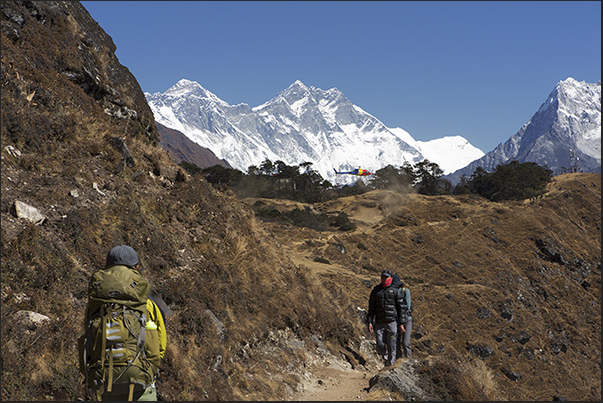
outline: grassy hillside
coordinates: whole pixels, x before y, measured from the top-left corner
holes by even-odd
[[[264,223],[281,243],[294,262],[321,277],[323,285],[350,301],[349,315],[357,309],[366,309],[370,287],[375,284],[381,270],[388,269],[400,274],[411,290],[415,307],[413,337],[416,356],[429,361],[436,357],[475,357],[484,362],[495,380],[502,400],[549,400],[558,394],[573,400],[597,400],[600,395],[600,212],[601,179],[600,174],[568,174],[554,177],[543,197],[531,200],[494,203],[478,196],[428,196],[379,191],[313,205],[314,211],[334,214],[345,212],[357,226],[357,230],[343,233],[314,231],[276,223]],[[285,211],[303,207],[298,202],[263,200],[263,205]],[[453,388],[455,373],[448,373],[446,388]],[[425,362],[425,372],[435,377],[435,369]],[[258,199],[247,199],[248,206],[256,204]]]
[[[175,313],[168,320],[168,346],[158,385],[161,400],[290,400],[313,367],[340,364],[374,373],[379,370],[371,338],[362,322],[370,290],[384,267],[399,273],[411,288],[415,305],[413,343],[418,371],[430,399],[478,400],[494,396],[500,400],[548,400],[557,395],[573,400],[600,400],[600,236],[601,180],[598,174],[574,174],[556,177],[545,197],[530,201],[493,203],[475,196],[423,196],[382,191],[310,205],[263,199],[263,204],[281,209],[299,207],[334,215],[343,210],[357,225],[354,231],[319,231],[256,219],[252,205],[258,200],[237,200],[229,190],[219,191],[200,178],[187,175],[160,147],[152,115],[134,76],[116,60],[114,43],[77,2],[2,2],[1,182],[2,400],[86,400],[75,345],[81,331],[89,275],[103,266],[108,249],[119,244],[129,244],[139,252],[143,272]],[[13,208],[16,201],[35,207],[45,219],[35,222],[17,216]],[[486,392],[461,380],[491,380]],[[28,311],[45,316],[39,322],[26,321]],[[401,396],[394,391],[387,395],[369,395],[368,400]]]

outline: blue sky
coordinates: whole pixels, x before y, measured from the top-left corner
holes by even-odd
[[[265,103],[296,81],[325,90],[336,87],[352,102],[390,127],[402,127],[416,140],[425,141],[450,135],[461,135],[486,153],[516,133],[532,117],[558,82],[567,78],[594,83],[601,80],[601,1],[593,1],[235,1],[82,1],[83,6],[113,39],[119,61],[132,72],[145,92],[164,92],[182,78],[193,80],[231,105],[246,103],[252,107]]]

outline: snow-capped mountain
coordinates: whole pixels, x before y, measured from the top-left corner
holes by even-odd
[[[400,128],[388,128],[376,118],[352,103],[336,88],[325,90],[307,86],[298,81],[269,101],[252,109],[246,103],[232,106],[193,81],[183,79],[164,93],[145,94],[157,122],[172,129],[180,131],[196,143],[211,150],[218,158],[226,160],[231,166],[244,172],[252,165],[258,166],[267,158],[274,162],[280,160],[289,165],[297,165],[306,162],[312,162],[312,167],[332,183],[340,183],[356,179],[336,177],[333,169],[344,170],[362,168],[374,171],[389,165],[399,167],[406,161],[414,164],[426,158],[438,164],[445,173],[453,172],[485,154],[459,135],[426,142],[415,141],[410,134]]]
[[[521,162],[535,162],[552,170],[554,174],[573,171],[584,172],[600,172],[601,168],[601,82],[592,84],[578,81],[570,77],[559,82],[539,109],[525,125],[507,141],[498,145],[494,150],[457,171],[445,176],[453,184],[458,183],[462,175],[471,176],[477,167],[481,167],[490,172],[494,171],[497,165],[513,160]]]
[[[389,128],[391,132],[398,136],[408,144],[417,149],[426,160],[437,163],[445,174],[451,173],[467,165],[480,157],[484,156],[484,152],[470,144],[465,138],[459,135],[452,136],[448,136],[428,141],[418,141],[413,139],[408,132],[400,128]]]

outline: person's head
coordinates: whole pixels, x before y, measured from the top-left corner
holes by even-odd
[[[106,260],[106,266],[124,265],[130,267],[137,268],[140,262],[138,256],[136,252],[132,247],[125,245],[121,245],[113,247],[108,253]]]
[[[392,285],[396,287],[402,287],[403,285],[403,283],[399,275],[397,274],[393,274],[392,279]]]
[[[389,286],[391,284],[392,280],[392,273],[390,270],[386,269],[381,274],[381,284],[385,286]]]

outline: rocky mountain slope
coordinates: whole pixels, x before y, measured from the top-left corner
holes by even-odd
[[[545,197],[519,202],[493,203],[476,196],[425,196],[382,191],[310,205],[278,200],[237,200],[230,191],[218,191],[201,178],[185,174],[162,147],[139,85],[114,56],[114,44],[78,2],[1,2],[2,43],[1,142],[1,288],[2,400],[86,400],[75,345],[81,329],[89,275],[102,266],[107,251],[116,244],[130,244],[140,253],[144,273],[175,313],[168,320],[168,346],[158,384],[160,400],[314,400],[338,379],[357,382],[354,400],[601,400],[600,282],[601,180],[599,174],[571,174],[555,177]],[[414,302],[413,359],[400,361],[393,370],[383,370],[363,321],[371,288],[385,267],[399,273],[410,286]],[[358,227],[351,231],[319,231],[256,219],[252,209],[257,205],[329,214],[346,213]]]
[[[458,182],[463,174],[469,178],[478,166],[492,173],[497,165],[513,160],[521,162],[535,162],[552,170],[556,174],[564,172],[601,172],[601,82],[595,83],[580,82],[570,77],[558,83],[539,109],[525,125],[513,136],[479,159],[445,177],[454,184]]]
[[[216,165],[220,165],[228,168],[232,168],[227,161],[218,159],[212,151],[193,142],[181,132],[169,128],[158,123],[156,125],[160,140],[160,146],[169,153],[173,160],[177,163],[184,161],[192,163],[201,168],[210,167]]]

